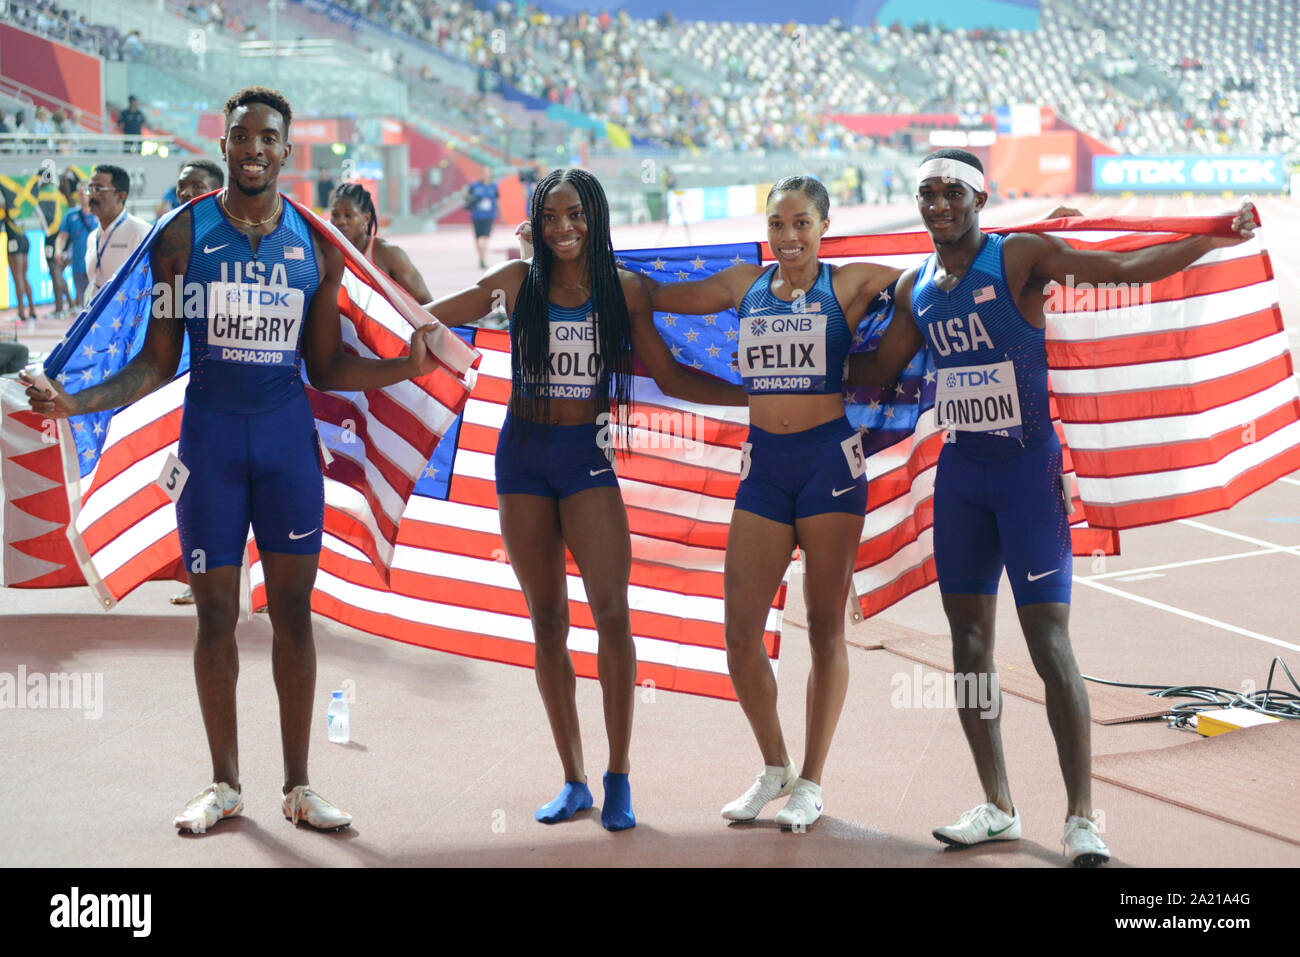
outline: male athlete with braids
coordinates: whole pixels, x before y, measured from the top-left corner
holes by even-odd
[[[142,350],[125,367],[96,386],[68,395],[55,383],[53,397],[33,386],[27,390],[35,412],[62,417],[120,408],[172,381],[187,332],[190,340],[190,378],[185,397],[178,456],[189,473],[175,506],[182,550],[195,599],[198,623],[194,660],[198,696],[213,763],[213,783],[192,799],[173,822],[180,830],[199,833],[242,810],[236,735],[237,625],[241,562],[250,521],[263,565],[269,614],[273,629],[272,663],[279,704],[284,765],[283,814],[321,830],[348,826],[352,818],[308,787],[307,763],[316,673],[310,602],[322,542],[323,486],[315,422],[300,372],[304,361],[312,385],[322,390],[367,391],[429,373],[436,365],[420,328],[413,335],[407,357],[373,361],[344,352],[336,300],[345,262],[341,251],[321,238],[277,192],[278,173],[291,154],[289,104],[277,90],[250,86],[227,100],[222,144],[230,186],[179,212],[154,238],[151,253],[156,295]],[[206,286],[202,310],[185,310],[171,292],[197,282]]]
[[[377,235],[377,216],[372,197],[361,183],[346,183],[337,187],[332,193],[328,210],[331,223],[369,260],[421,303],[428,303],[432,298],[419,272],[415,269],[408,256],[401,248]]]
[[[1049,413],[1043,291],[1047,283],[1154,282],[1183,269],[1212,249],[1243,242],[1255,228],[1253,208],[1245,202],[1233,225],[1237,238],[1198,236],[1130,252],[1080,251],[1045,233],[986,234],[979,228],[979,213],[987,200],[982,164],[967,150],[945,149],[929,154],[917,171],[917,198],[922,219],[934,242],[935,254],[900,277],[895,294],[896,312],[876,351],[851,359],[848,385],[890,385],[924,342],[932,348],[939,371],[938,424],[951,430],[938,462],[934,491],[934,555],[943,603],[951,628],[955,671],[989,681],[993,671],[994,619],[999,578],[1005,564],[1031,659],[1046,688],[1046,708],[1066,786],[1068,806],[1063,841],[1067,860],[1078,866],[1097,866],[1111,856],[1091,819],[1089,702],[1068,638],[1073,551],[1061,481],[1062,453]],[[999,730],[1000,699],[987,714],[973,701],[958,708],[987,802],[964,813],[955,825],[936,828],[933,836],[951,846],[1020,838],[1022,824],[1009,792]],[[995,405],[1006,413],[990,420],[981,414],[989,394],[966,385],[973,380],[998,383]]]
[[[529,218],[537,252],[529,261],[513,260],[492,268],[474,285],[425,307],[447,326],[473,322],[503,304],[510,317],[512,388],[495,460],[500,523],[507,554],[525,596],[534,636],[536,676],[566,780],[558,796],[535,813],[544,824],[563,821],[594,804],[585,773],[575,695],[575,674],[566,644],[569,626],[565,547],[578,565],[599,639],[598,662],[610,756],[600,820],[609,831],[635,827],[628,777],[636,666],[627,602],[631,557],[628,520],[619,489],[612,450],[600,448],[598,416],[632,401],[632,356],[634,350],[664,393],[698,403],[741,405],[745,396],[739,388],[690,372],[676,363],[653,327],[649,297],[639,276],[616,266],[610,236],[608,203],[598,180],[581,169],[559,169],[545,176],[534,191]]]

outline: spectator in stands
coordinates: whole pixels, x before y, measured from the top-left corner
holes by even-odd
[[[136,137],[140,136],[145,122],[145,117],[138,107],[139,101],[135,95],[129,95],[127,109],[120,112],[117,125],[124,136]],[[140,144],[137,140],[124,145],[124,152],[140,152]]]
[[[91,297],[108,282],[151,229],[145,221],[126,212],[125,204],[129,195],[130,183],[127,172],[120,167],[107,164],[96,165],[87,189],[89,196],[88,207],[100,222],[87,239],[86,270],[91,284],[88,291]]]

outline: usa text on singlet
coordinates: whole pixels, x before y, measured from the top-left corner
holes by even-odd
[[[917,326],[933,352],[937,368],[936,415],[938,426],[959,432],[958,446],[973,454],[1001,455],[1015,449],[1035,447],[1046,441],[1051,431],[1047,392],[1047,365],[1044,330],[1034,327],[1020,314],[1006,282],[1002,253],[1004,236],[990,234],[960,281],[950,290],[942,290],[934,281],[938,258],[932,255],[919,270],[912,292],[912,312]]]

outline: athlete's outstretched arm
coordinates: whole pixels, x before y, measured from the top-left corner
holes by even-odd
[[[1196,236],[1128,252],[1075,250],[1058,237],[1023,233],[1008,236],[1004,248],[1009,278],[1022,269],[1028,283],[1045,283],[1053,281],[1063,284],[1085,282],[1133,283],[1154,282],[1180,271],[1213,249],[1238,244],[1250,238],[1257,225],[1253,204],[1243,202],[1233,223],[1234,237]]]
[[[459,326],[479,320],[499,309],[509,314],[513,309],[518,291],[528,271],[528,262],[511,260],[491,267],[476,284],[424,305],[424,309],[446,326]]]
[[[661,283],[649,276],[644,278],[651,295],[654,311],[692,315],[706,315],[737,307],[747,290],[764,270],[755,264],[737,264],[700,280],[669,283]]]
[[[666,395],[702,404],[745,406],[748,398],[741,387],[688,369],[676,362],[654,326],[649,293],[641,277],[626,271],[619,272],[628,306],[635,352],[653,376],[656,383]]]
[[[303,354],[311,384],[322,391],[362,391],[382,388],[405,379],[421,376],[436,369],[437,361],[428,351],[423,333],[433,328],[433,323],[422,326],[412,333],[408,355],[398,358],[375,360],[349,354],[343,350],[337,299],[344,263],[343,253],[332,244],[316,241],[317,248],[322,254],[324,267],[321,280],[308,308],[306,326],[304,330]]]
[[[420,273],[416,270],[408,256],[400,247],[382,240],[376,240],[376,258],[381,260],[381,268],[399,285],[408,292],[420,303],[427,303],[433,298],[428,289]]]
[[[893,383],[925,342],[913,319],[911,294],[917,272],[914,267],[901,275],[895,290],[895,307],[894,314],[874,351],[850,355],[849,372],[844,384],[848,387],[887,386]]]
[[[842,305],[846,322],[851,333],[855,330],[876,296],[902,275],[903,270],[870,262],[858,262],[838,267],[834,272],[833,284],[837,297]]]
[[[31,409],[40,414],[60,418],[97,412],[129,405],[170,381],[175,374],[183,348],[185,332],[183,301],[175,301],[177,276],[181,277],[189,259],[191,229],[189,212],[183,212],[170,222],[155,241],[150,252],[153,278],[155,282],[150,318],[140,352],[119,371],[93,387],[69,395],[54,378],[49,381],[55,395],[36,389],[24,375]]]

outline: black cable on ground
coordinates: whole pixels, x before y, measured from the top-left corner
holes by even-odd
[[[1085,680],[1112,686],[1139,689],[1157,698],[1189,698],[1193,701],[1172,704],[1169,710],[1170,727],[1190,730],[1192,718],[1199,712],[1229,707],[1241,708],[1279,719],[1300,719],[1300,684],[1282,659],[1275,656],[1272,660],[1265,689],[1248,694],[1218,687],[1189,685],[1177,686],[1128,683],[1082,675]],[[1275,671],[1279,664],[1297,692],[1272,688]]]

